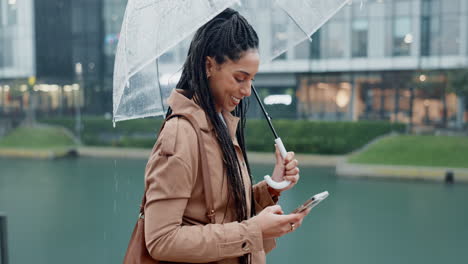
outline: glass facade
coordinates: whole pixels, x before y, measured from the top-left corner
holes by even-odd
[[[344,74],[323,74],[319,75],[309,74],[299,76],[298,89],[296,93],[297,99],[297,109],[299,114],[299,118],[306,119],[331,120],[346,120],[352,93],[350,80],[348,75]]]
[[[368,53],[368,30],[369,25],[368,20],[368,9],[363,10],[357,5],[353,5],[352,12],[353,13],[351,27],[351,57],[367,57]]]
[[[289,31],[287,22],[289,18],[285,15],[283,11],[278,9],[273,9],[271,15],[280,18],[273,21],[277,22],[271,25],[271,29],[272,43],[271,49],[271,53],[274,57],[280,55],[276,59],[282,60],[286,59],[286,53],[282,53],[287,45]]]
[[[454,124],[459,101],[456,95],[448,89],[450,85],[448,78],[451,72],[462,67],[468,67],[463,60],[456,62],[453,56],[467,57],[468,51],[467,39],[468,31],[468,4],[460,0],[367,0],[354,2],[343,9],[312,36],[312,43],[305,41],[294,49],[294,58],[288,58],[293,66],[295,61],[307,58],[311,61],[306,68],[300,68],[311,73],[294,73],[297,77],[297,117],[307,119],[330,120],[385,120],[403,122],[412,122],[421,125],[444,126]]]
[[[256,80],[256,85],[264,97],[271,96],[266,107],[274,112],[280,109],[274,117],[332,120],[382,119],[407,122],[412,114],[415,122],[438,122],[451,119],[455,96],[445,92],[447,84],[443,80],[452,69],[463,67],[463,60],[456,61],[455,57],[468,57],[468,3],[464,0],[364,0],[355,2],[342,8],[333,18],[312,35],[312,42],[306,40],[278,57],[273,73],[261,69],[260,75],[271,76],[284,73],[297,81],[293,84],[278,85]],[[35,22],[35,56],[37,83],[37,91],[48,111],[65,113],[72,110],[77,101],[73,98],[83,97],[83,105],[89,113],[99,113],[110,112],[112,107],[112,79],[115,54],[127,0],[71,1],[34,1]],[[32,58],[28,53],[18,52],[17,44],[22,42],[11,29],[21,24],[22,14],[17,5],[24,1],[0,1],[0,78],[6,78],[1,74],[18,63]],[[287,22],[288,18],[281,9],[272,13],[262,12],[264,16],[283,16],[285,20],[260,28],[280,42],[261,41],[261,48],[274,53],[281,52],[281,47],[291,46],[290,37],[294,33]],[[172,70],[185,58],[188,45],[178,45],[159,58],[162,73],[165,67]],[[22,80],[15,84],[0,80],[1,89],[0,102],[7,102],[11,91],[20,91],[27,80],[28,75],[24,75]],[[260,9],[268,4],[268,0],[260,0],[250,4]],[[28,105],[27,96],[20,100],[17,106]],[[77,93],[72,87],[79,87],[79,95],[70,97],[70,93]],[[417,81],[420,75],[426,75],[427,82]],[[81,68],[81,77],[75,72],[78,64]],[[429,118],[423,118],[426,111]],[[259,112],[253,107],[252,112]],[[411,109],[410,97],[413,101]]]
[[[460,45],[465,42],[460,38],[463,36],[462,27],[464,17],[468,16],[467,11],[463,7],[462,0],[368,0],[361,6],[360,1],[345,7],[319,30],[312,36],[313,42],[308,44],[310,52],[304,52],[307,48],[300,46],[295,48],[295,58],[304,58],[325,59],[371,57],[384,57],[435,56],[451,56],[466,53]],[[413,45],[419,45],[419,54],[413,54]],[[349,30],[350,38],[346,38]]]
[[[14,41],[13,37],[16,32],[17,18],[17,6],[16,1],[0,1],[0,68],[13,67],[14,63],[13,42]]]
[[[343,36],[345,36],[346,30],[346,25],[343,19],[334,19],[324,26],[324,37],[323,41],[326,41],[327,45],[321,45],[324,49],[325,57],[328,58],[343,58],[345,54],[345,49],[347,48],[346,44],[343,40]]]
[[[11,38],[5,37],[0,37],[1,48],[0,51],[0,68],[12,67],[13,65],[13,41]],[[2,34],[3,29],[2,31],[0,28],[0,34]]]
[[[422,36],[421,49],[421,56],[456,55],[460,53],[461,31],[460,24],[462,16],[461,9],[461,4],[460,0],[446,0],[442,1],[438,0],[422,0],[421,31]]]
[[[114,58],[118,42],[125,9],[127,1],[125,0],[104,0],[103,7],[104,36],[104,45],[103,49],[105,58],[105,74],[109,76],[113,74],[113,70]]]
[[[365,19],[359,19],[352,22],[352,57],[367,57],[368,34],[368,21]]]
[[[325,120],[333,121],[340,120],[384,120],[408,123],[412,117],[414,124],[442,126],[455,120],[457,109],[457,98],[455,94],[447,92],[447,72],[435,71],[418,74],[407,71],[386,71],[382,72],[319,74],[305,74],[300,76],[297,93],[299,117],[304,119]]]

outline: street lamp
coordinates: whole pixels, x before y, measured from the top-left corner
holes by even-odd
[[[29,93],[29,104],[27,113],[26,118],[26,123],[31,126],[35,124],[36,122],[36,104],[37,106],[36,97],[36,93],[33,88],[36,82],[36,77],[31,75],[28,79],[28,88],[26,89]]]
[[[73,94],[75,109],[75,132],[78,140],[81,144],[81,117],[79,101],[79,96],[80,90],[83,86],[83,77],[82,64],[80,63],[76,63],[75,66],[75,74],[79,85],[74,89]]]

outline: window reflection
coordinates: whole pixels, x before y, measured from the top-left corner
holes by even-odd
[[[285,13],[277,9],[273,9],[271,15],[276,17],[275,22],[271,28],[272,47],[271,45],[272,56],[275,57],[282,52],[286,50],[287,46],[288,38],[288,23],[289,19]],[[286,53],[282,53],[277,59],[286,59]]]
[[[367,57],[367,53],[368,33],[368,21],[365,19],[359,19],[352,22],[352,56],[355,57]]]
[[[17,4],[16,0],[9,0],[7,6],[7,25],[9,26],[16,25],[17,23]]]
[[[460,0],[446,0],[442,1],[438,0],[423,0],[422,3],[421,28],[421,56],[440,55],[455,55],[460,53],[460,21],[461,17],[460,10]]]
[[[455,119],[457,111],[457,98],[455,94],[447,90],[448,84],[447,73],[442,71],[430,71],[423,74],[403,71],[399,72],[383,71],[383,72],[320,74],[303,74],[299,79],[297,94],[298,114],[301,118],[319,120],[384,120],[409,123],[411,115],[411,91],[414,92],[412,115],[414,124],[443,126],[446,121]]]
[[[410,54],[411,43],[413,42],[413,37],[411,31],[411,21],[410,17],[396,17],[393,23],[393,47],[392,56],[409,56]]]
[[[346,29],[344,21],[337,20],[335,21],[331,21],[326,28],[328,38],[327,42],[328,46],[326,48],[327,58],[340,58],[344,56],[345,50],[345,43],[343,40],[343,35],[344,37],[346,32],[345,27]]]

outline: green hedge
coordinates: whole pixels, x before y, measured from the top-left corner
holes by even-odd
[[[300,153],[339,154],[345,154],[361,147],[376,137],[395,131],[404,132],[405,124],[396,123],[363,121],[355,122],[326,122],[295,120],[277,120],[273,122],[276,130],[282,139],[287,149]],[[156,135],[162,123],[162,118],[150,118],[119,122],[114,129],[111,121],[96,117],[83,117],[82,141],[85,145],[119,146],[126,147],[141,147],[152,148]],[[274,150],[274,139],[271,131],[265,120],[247,120],[246,135],[247,148],[251,151],[270,152]],[[74,120],[68,119],[46,119],[41,122],[64,126],[74,131]]]
[[[285,145],[286,149],[301,153],[340,154],[348,153],[361,147],[375,138],[393,131],[399,132],[403,132],[405,128],[405,124],[400,124],[384,122],[372,122],[368,121],[352,122],[327,122],[292,120],[279,120],[274,122],[275,129]],[[259,151],[274,151],[272,133],[265,120],[250,120],[247,125],[246,140],[250,150]]]
[[[113,126],[112,121],[101,117],[89,116],[85,116],[82,119],[81,139],[84,145],[107,146],[130,147],[136,147],[151,148],[154,144],[157,133],[162,123],[162,118],[149,118],[118,122],[115,128]],[[68,118],[54,118],[50,119],[43,119],[39,122],[50,124],[63,126],[75,133],[75,120]],[[140,133],[146,134],[142,138],[141,136],[137,137],[135,135]]]

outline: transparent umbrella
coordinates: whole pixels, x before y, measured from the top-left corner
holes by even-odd
[[[113,122],[124,120],[153,116],[164,115],[164,100],[170,93],[163,91],[160,86],[158,63],[158,59],[169,50],[177,45],[189,45],[186,39],[205,23],[228,7],[236,8],[256,29],[267,28],[271,30],[258,30],[260,42],[260,54],[262,63],[267,63],[288,49],[308,38],[350,0],[208,0],[188,0],[184,1],[164,0],[129,0],[126,8],[116,55],[114,70],[113,91]],[[174,67],[174,73],[180,67]]]
[[[257,31],[260,42],[260,56],[262,64],[271,62],[274,58],[308,38],[326,22],[346,4],[352,0],[195,0],[176,1],[171,0],[129,0],[126,8],[116,55],[114,70],[113,91],[113,123],[119,121],[153,116],[164,115],[165,111],[164,102],[170,93],[171,86],[166,78],[160,78],[160,72],[158,60],[164,53],[178,45],[188,47],[189,42],[185,41],[200,27],[225,9],[231,7],[239,11]],[[287,154],[269,119],[268,114],[264,111],[270,126],[275,136],[275,141],[279,147],[283,157]],[[267,176],[266,181],[273,187],[279,189],[286,187],[290,182],[275,183]],[[168,71],[175,74],[184,61],[173,63],[173,69]],[[254,89],[254,91],[261,106],[261,101]]]

